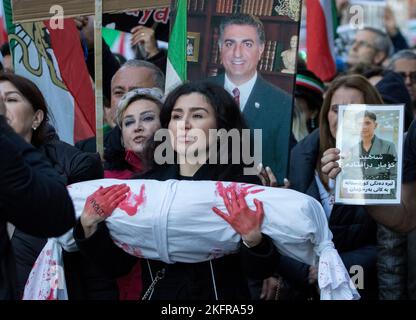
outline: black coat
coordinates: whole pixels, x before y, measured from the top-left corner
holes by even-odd
[[[62,235],[72,227],[75,221],[73,205],[64,184],[59,178],[57,173],[35,148],[24,141],[6,124],[4,117],[0,116],[0,300],[15,298],[15,267],[14,256],[6,229],[6,223],[10,222],[23,231],[38,237],[53,237]]]
[[[372,218],[366,212],[365,206],[343,205],[334,204],[328,223],[330,229],[333,235],[333,241],[348,271],[352,265],[359,265],[364,268],[366,289],[374,289],[374,278],[376,274],[375,268],[377,255],[376,248],[376,224]],[[319,154],[319,127],[296,145],[292,150],[289,177],[291,184],[291,188],[298,191],[309,195],[321,202],[319,191],[315,178],[315,169]],[[308,270],[304,266],[303,271]]]
[[[103,178],[103,169],[100,158],[98,154],[82,152],[76,148],[64,142],[60,141],[52,134],[47,142],[38,148],[49,162],[58,174],[62,182],[67,185],[84,181],[99,179]],[[103,299],[107,296],[112,298],[118,295],[116,284],[106,280],[104,276],[100,275],[100,271],[83,259],[82,255],[78,252],[70,253],[64,251],[63,255],[68,293],[70,299],[97,298]],[[16,261],[16,274],[17,278],[16,289],[16,296],[21,298],[27,280],[33,265],[48,239],[31,236],[16,227],[11,241]],[[99,282],[111,284],[106,286],[93,284],[98,281],[90,279],[99,279]]]
[[[262,243],[253,249],[249,249],[242,245],[239,253],[212,260],[212,266],[215,279],[215,285],[219,299],[249,299],[250,297],[247,281],[247,276],[262,279],[269,277],[272,273],[274,264],[279,256],[270,239],[264,235]],[[144,294],[158,271],[165,269],[165,277],[158,282],[152,295],[152,299],[158,300],[199,299],[215,300],[214,283],[212,275],[210,262],[194,263],[177,263],[170,265],[157,261],[142,259],[142,270],[143,294]],[[90,238],[85,239],[80,221],[74,231],[74,236],[80,249],[84,254],[104,268],[115,277],[126,274],[137,261],[137,258],[127,254],[115,245],[109,236],[108,230],[104,224],[100,224],[98,229]],[[242,175],[242,170],[241,166],[204,165],[190,180],[220,180],[253,183],[258,183],[259,179]],[[189,179],[180,176],[178,166],[171,165],[154,169],[140,178],[147,179],[154,179],[164,181],[170,179]]]

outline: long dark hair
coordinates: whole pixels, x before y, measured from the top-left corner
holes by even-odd
[[[239,107],[231,96],[223,87],[208,81],[198,81],[194,82],[188,82],[178,87],[168,95],[162,108],[160,115],[160,119],[162,128],[168,128],[172,112],[177,100],[182,96],[194,93],[199,93],[205,97],[214,110],[216,118],[217,129],[223,129],[227,130],[236,129],[240,131],[243,129],[247,128],[246,122],[244,120]]]
[[[182,96],[197,93],[205,97],[214,110],[216,121],[216,130],[225,129],[227,132],[233,129],[236,129],[242,138],[242,130],[248,128],[239,107],[231,96],[223,87],[208,81],[198,81],[194,82],[188,82],[178,87],[168,95],[162,108],[160,115],[161,127],[167,129],[171,120],[172,112],[177,101]],[[232,163],[232,147],[229,143],[228,154],[228,164],[223,166],[214,165],[210,166],[217,169],[228,170]],[[240,150],[243,150],[241,146],[242,139],[240,139]],[[240,163],[242,163],[241,151],[240,153]],[[218,153],[217,163],[220,163]],[[236,167],[242,168],[241,164]]]
[[[28,101],[31,105],[34,111],[42,110],[44,114],[44,118],[37,129],[33,131],[31,142],[34,146],[39,147],[46,141],[47,137],[47,124],[49,120],[48,108],[45,100],[41,92],[37,86],[30,80],[18,75],[11,73],[0,73],[0,81],[8,81],[13,84],[16,88]]]

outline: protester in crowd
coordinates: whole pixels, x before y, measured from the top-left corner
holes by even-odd
[[[72,227],[75,222],[73,205],[64,184],[57,173],[35,148],[26,142],[8,125],[5,115],[6,109],[3,103],[3,99],[0,99],[0,155],[0,213],[0,300],[8,300],[17,299],[16,292],[16,267],[13,249],[10,243],[9,234],[7,224],[9,222],[22,231],[37,237],[56,237],[62,235]]]
[[[405,110],[404,118],[405,120],[404,125],[404,129],[406,132],[413,120],[412,101],[404,81],[403,77],[399,74],[390,70],[387,70],[380,66],[374,66],[360,63],[349,70],[347,74],[360,74],[367,78],[377,89],[381,95],[385,104],[405,104],[404,112]]]
[[[209,79],[224,87],[236,100],[250,129],[262,129],[262,161],[265,166],[269,166],[278,179],[278,183],[282,184],[287,172],[290,143],[295,143],[291,133],[292,101],[290,95],[263,79],[257,71],[257,67],[265,48],[265,33],[263,23],[257,18],[248,14],[233,14],[223,20],[219,28],[219,47],[222,62],[226,73]]]
[[[309,133],[308,131],[307,124],[306,116],[303,112],[302,108],[296,101],[293,107],[292,129],[293,136],[297,140],[295,141],[299,141],[306,137]]]
[[[397,24],[394,12],[390,6],[386,5],[384,9],[383,17],[383,25],[390,40],[394,49],[394,53],[404,49],[408,49],[409,45],[401,32]],[[352,16],[353,14],[356,18],[356,10],[350,10],[352,5],[349,0],[336,0],[337,15],[338,25],[345,25],[350,24]]]
[[[376,242],[376,225],[367,213],[366,207],[334,204],[334,183],[321,173],[320,159],[324,150],[335,146],[336,141],[338,104],[365,104],[381,104],[382,100],[379,94],[374,88],[364,77],[357,75],[349,75],[335,79],[330,85],[326,93],[322,107],[319,127],[307,137],[296,145],[292,150],[289,179],[291,183],[291,188],[309,195],[315,198],[321,203],[328,218],[329,226],[334,236],[333,241],[348,271],[353,265],[361,265],[364,270],[364,289],[360,293],[363,299],[376,297],[377,286],[376,281],[376,261],[377,257]],[[303,279],[311,278],[308,274],[310,273],[309,266],[297,267],[295,262],[293,268],[299,270],[299,275],[303,274]],[[281,256],[281,264],[284,264],[285,257]]]
[[[386,31],[392,43],[394,48],[394,52],[397,52],[401,50],[407,49],[410,47],[409,46],[406,40],[402,34],[399,27],[398,27],[394,13],[393,9],[388,5],[386,5],[383,18],[384,20],[384,25],[386,29]]]
[[[165,78],[161,70],[151,63],[149,62],[137,60],[128,60],[114,75],[111,82],[111,95],[110,108],[105,108],[105,116],[106,121],[113,129],[116,125],[116,120],[115,116],[118,104],[120,100],[127,92],[137,88],[151,88],[155,87],[164,91]],[[92,152],[96,152],[96,140],[95,137],[84,140],[77,143],[75,146],[83,151]],[[110,132],[104,135],[104,148],[107,148],[109,144],[109,136]]]
[[[383,77],[375,86],[381,95],[385,104],[404,104],[404,131],[407,131],[410,125],[413,120],[412,103],[411,97],[408,92],[403,78],[398,74],[389,70],[387,70],[383,73]]]
[[[416,136],[416,121],[413,122],[408,131],[404,145],[403,180],[403,189],[405,200],[402,204],[409,207],[407,209],[416,221],[415,213],[416,211],[415,195],[416,189]],[[416,230],[414,230],[408,234],[407,248],[408,268],[408,298],[416,301],[416,271],[414,267],[416,262]],[[409,196],[409,188],[412,193]],[[415,223],[410,228],[415,227]]]
[[[321,106],[323,101],[324,85],[320,79],[312,72],[304,68],[298,68],[296,76],[296,84],[294,93],[295,97],[295,103],[300,107],[303,114],[306,120],[306,125],[308,133],[310,133],[316,129],[319,125],[319,118]],[[300,139],[296,139],[299,141]]]
[[[167,55],[167,51],[159,48],[157,43],[155,29],[141,25],[134,27],[131,31],[132,35],[131,42],[131,46],[135,49],[136,53],[136,59],[141,60],[147,61],[156,65],[166,75]]]
[[[411,104],[406,104],[406,114],[411,114],[413,117],[406,116],[405,129],[407,131],[409,127],[409,118],[413,120],[416,116],[416,55],[414,51],[410,50],[401,50],[391,57],[388,69],[392,70],[402,76],[412,100],[411,107],[407,107]],[[396,241],[403,250],[401,254],[403,257],[407,257],[407,283],[402,286],[407,289],[408,298],[412,299],[416,299],[416,272],[414,266],[416,262],[416,230],[406,235],[400,235],[391,231],[390,230],[392,239],[396,239]],[[393,94],[399,95],[400,93],[396,91],[390,90],[392,95]],[[404,296],[404,294],[400,294],[396,296]],[[407,249],[406,246],[406,239],[407,241]]]
[[[414,255],[412,249],[408,252],[407,236],[395,232],[379,224],[377,237],[379,250],[378,257],[379,293],[380,299],[386,299],[393,300],[406,298],[408,293],[407,289],[408,285],[408,273],[413,269],[412,265],[408,270],[409,261]],[[384,73],[382,80],[378,82],[376,86],[382,95],[384,102],[391,103],[406,103],[406,100],[410,102],[410,97],[408,93],[404,88],[403,81],[399,75],[390,71]],[[368,212],[372,213],[371,208]],[[408,118],[405,124],[409,122]]]
[[[235,129],[241,132],[246,127],[239,109],[232,97],[221,87],[210,83],[196,82],[185,84],[177,88],[168,96],[160,114],[162,128],[169,129],[168,151],[173,151],[172,163],[157,166],[140,178],[162,180],[176,179],[183,180],[209,180],[260,183],[256,176],[244,176],[245,164],[231,164],[232,154],[232,147],[226,150],[227,154],[228,164],[208,164],[207,160],[213,149],[219,147],[215,137],[210,129]],[[200,263],[177,263],[170,265],[157,261],[143,260],[142,265],[143,294],[152,299],[204,299],[208,300],[223,299],[250,299],[246,275],[260,279],[266,278],[271,275],[275,262],[279,257],[273,245],[268,237],[260,233],[261,222],[252,222],[250,232],[242,234],[243,242],[239,253]],[[88,214],[84,211],[74,231],[74,236],[81,251],[93,258],[97,264],[106,269],[108,273],[116,276],[125,275],[138,260],[134,257],[129,255],[114,244],[111,239],[107,228],[103,222],[104,218],[90,212]],[[263,212],[259,203],[256,212],[251,212],[248,216],[247,221],[258,218]],[[196,152],[202,161],[194,162],[195,158],[189,159]],[[220,151],[218,153],[215,160],[219,161]],[[149,286],[154,285],[153,291]],[[156,148],[155,157],[158,157]]]
[[[116,120],[117,124],[110,137],[111,141],[110,145],[105,151],[104,157],[105,161],[105,177],[109,178],[128,179],[137,174],[142,174],[150,169],[154,159],[148,159],[151,154],[147,149],[151,146],[155,132],[160,128],[160,121],[159,116],[162,105],[163,94],[161,90],[157,88],[139,88],[128,92],[120,101],[116,113]]]
[[[365,27],[357,31],[355,38],[351,46],[347,60],[347,64],[352,67],[359,63],[363,63],[373,65],[380,65],[392,54],[393,50],[391,42],[387,34],[380,30],[372,27]]]
[[[396,206],[384,206],[380,205],[367,207],[367,212],[378,222],[388,228],[398,232],[405,233],[412,231],[416,226],[416,199],[414,195],[416,192],[416,148],[415,144],[416,132],[416,124],[414,121],[409,129],[405,142],[404,147],[403,176],[402,183],[401,204]],[[340,156],[341,150],[334,148],[329,148],[324,152],[321,160],[322,172],[330,178],[335,179],[341,170],[337,161],[340,160]],[[397,284],[389,282],[389,285],[392,286],[391,293],[398,289]],[[395,263],[396,256],[390,257],[392,263]],[[398,272],[395,267],[394,272]],[[410,290],[414,290],[413,286]]]
[[[411,97],[412,101],[412,112],[414,117],[416,117],[416,53],[411,50],[403,50],[398,52],[392,56],[389,62],[388,69],[392,70],[402,76],[405,82],[408,91]]]
[[[60,141],[51,125],[50,127],[47,105],[41,92],[30,80],[11,73],[0,74],[0,93],[6,107],[6,117],[10,125],[26,142],[30,143],[40,151],[51,164],[59,176],[61,181],[66,185],[88,180],[103,178],[103,169],[98,155],[84,153],[72,146]],[[17,296],[22,297],[25,284],[35,261],[48,239],[34,237],[17,228],[13,232],[11,239],[16,261],[17,291]],[[82,263],[80,254],[67,254],[65,256],[66,263],[70,266],[67,271],[74,270],[66,273],[70,296],[76,298],[84,298],[81,294],[80,283],[76,284],[77,281],[85,281],[77,278],[88,271],[81,269],[87,266]],[[75,273],[76,265],[79,269],[77,276]]]

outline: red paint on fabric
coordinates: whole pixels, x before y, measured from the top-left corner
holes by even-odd
[[[248,190],[255,187],[259,187],[256,185],[249,185],[245,183],[241,184],[234,182],[233,182],[226,187],[225,187],[223,183],[219,181],[216,184],[217,193],[222,197],[226,197],[229,192],[234,191],[238,195],[244,194],[244,197],[249,194],[256,194],[264,191],[265,189]]]
[[[48,300],[55,300],[54,294],[54,290],[55,289],[51,288],[50,292],[47,298],[45,299]]]
[[[129,216],[135,216],[139,211],[139,207],[144,204],[145,204],[146,201],[145,186],[144,183],[141,187],[140,192],[138,195],[134,193],[131,191],[127,194],[127,198],[121,203],[120,203],[118,207],[122,210],[126,212]]]
[[[121,248],[126,252],[134,256],[141,258],[143,257],[142,253],[140,249],[141,248],[131,246],[125,243],[113,239],[114,243]]]

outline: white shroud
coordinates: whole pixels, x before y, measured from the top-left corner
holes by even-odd
[[[332,242],[332,234],[328,227],[327,218],[320,204],[314,199],[304,194],[291,190],[236,183],[205,181],[185,181],[169,180],[164,182],[152,180],[124,180],[106,179],[79,183],[67,187],[73,200],[77,216],[81,215],[87,198],[101,186],[106,187],[116,184],[126,183],[131,189],[129,196],[106,221],[114,242],[126,251],[136,256],[163,261],[167,263],[184,262],[189,263],[202,262],[238,251],[240,237],[229,224],[213,212],[211,207],[216,207],[227,213],[221,194],[226,190],[235,190],[246,193],[247,204],[254,210],[253,198],[262,201],[265,213],[262,232],[270,236],[281,254],[294,258],[310,265],[318,265],[318,281],[321,292],[321,299],[357,299],[359,296]],[[71,231],[58,240],[67,251],[77,250]]]

